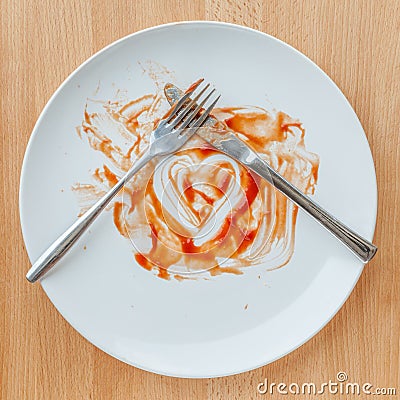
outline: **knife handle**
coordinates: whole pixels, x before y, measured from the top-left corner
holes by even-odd
[[[89,227],[104,209],[122,188],[127,181],[149,161],[154,157],[148,152],[143,155],[119,181],[100,199],[88,210],[80,217],[62,234],[54,241],[36,261],[27,273],[26,277],[29,282],[34,283],[51,269],[67,252]]]
[[[350,249],[359,259],[365,263],[371,260],[377,251],[377,247],[341,222],[304,194],[268,165],[269,164],[257,156],[247,164],[249,168],[275,186],[281,192],[311,216]]]

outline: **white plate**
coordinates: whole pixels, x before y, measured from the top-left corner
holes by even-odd
[[[117,88],[126,89],[132,98],[154,91],[154,83],[142,69],[151,67],[148,60],[167,66],[173,73],[172,80],[181,88],[201,76],[214,84],[222,95],[222,105],[252,104],[282,110],[302,121],[306,129],[306,147],[321,157],[320,172],[315,200],[365,237],[372,239],[375,225],[377,197],[375,173],[370,151],[364,132],[353,110],[339,89],[319,68],[303,55],[281,41],[260,32],[234,25],[206,22],[188,22],[161,26],[139,32],[115,42],[83,64],[63,83],[46,106],[35,127],[26,152],[21,176],[20,209],[23,235],[31,262],[76,218],[78,207],[75,195],[70,190],[71,184],[88,181],[89,171],[103,160],[79,139],[74,129],[82,122],[82,112],[88,97],[94,97],[100,81],[101,98],[112,98]],[[362,264],[322,228],[303,213],[299,213],[294,257],[286,267],[270,272],[261,267],[250,268],[241,276],[223,275],[214,279],[182,282],[161,280],[135,264],[130,243],[117,233],[110,214],[106,212],[72,250],[41,283],[52,302],[74,328],[95,345],[116,358],[143,369],[166,375],[185,377],[210,377],[234,374],[264,365],[292,351],[316,334],[335,314],[350,294],[363,268]]]

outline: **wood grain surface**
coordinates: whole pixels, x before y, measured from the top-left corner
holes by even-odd
[[[323,382],[335,378],[338,371],[345,371],[352,381],[367,382],[380,387],[396,387],[400,399],[399,339],[400,329],[400,239],[399,176],[400,158],[400,0],[331,1],[249,0],[61,0],[0,0],[1,95],[0,100],[1,152],[0,227],[1,231],[0,318],[0,399],[9,400],[32,399],[58,400],[91,399],[201,399],[314,398],[396,398],[388,396],[345,396],[328,394],[316,396],[283,395],[261,396],[256,386],[266,378],[275,382]],[[361,120],[371,147],[376,167],[379,192],[379,209],[375,240],[380,249],[375,259],[367,266],[350,298],[334,319],[314,338],[288,356],[262,368],[232,377],[202,380],[187,380],[159,376],[125,365],[100,351],[73,330],[50,303],[40,286],[28,284],[24,277],[29,265],[19,225],[18,202],[19,175],[26,144],[38,115],[53,92],[74,69],[95,52],[116,39],[146,27],[173,21],[202,19],[232,22],[259,29],[287,42],[307,55],[331,76],[347,97]]]

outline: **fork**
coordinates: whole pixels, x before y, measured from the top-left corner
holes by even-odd
[[[207,118],[221,96],[216,97],[212,103],[202,112],[204,106],[214,93],[215,89],[209,90],[210,84],[205,85],[200,91],[203,78],[192,85],[161,120],[150,135],[149,147],[122,178],[100,199],[60,236],[50,246],[36,261],[25,276],[29,282],[33,283],[45,275],[67,252],[88,228],[122,188],[140,169],[156,156],[165,156],[178,150],[201,126]],[[199,90],[195,97],[191,100],[190,96],[197,90]]]

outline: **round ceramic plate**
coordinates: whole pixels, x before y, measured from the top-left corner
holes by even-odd
[[[220,105],[249,104],[282,111],[302,121],[306,131],[306,147],[320,157],[319,177],[314,199],[348,225],[367,238],[372,240],[375,225],[377,196],[374,166],[367,140],[355,113],[341,92],[325,73],[303,55],[281,41],[257,31],[234,25],[206,22],[188,22],[161,26],[135,33],[112,44],[81,65],[61,86],[48,103],[37,122],[27,148],[21,176],[20,207],[22,230],[30,260],[34,261],[49,244],[75,220],[79,210],[76,194],[70,188],[77,182],[88,182],[91,172],[103,162],[102,154],[89,148],[76,133],[76,127],[80,126],[88,99],[112,99],[122,93],[128,98],[137,98],[147,93],[154,93],[160,83],[168,80],[183,88],[201,76],[213,83],[222,95]],[[166,375],[198,378],[234,374],[267,364],[291,352],[313,336],[332,318],[350,294],[363,269],[362,263],[320,226],[300,211],[298,216],[294,254],[289,264],[272,272],[262,265],[247,268],[242,275],[224,274],[206,279],[178,281],[161,279],[136,264],[130,241],[121,237],[114,226],[112,213],[106,211],[60,263],[40,283],[57,309],[76,330],[96,346],[120,360],[143,369]]]

